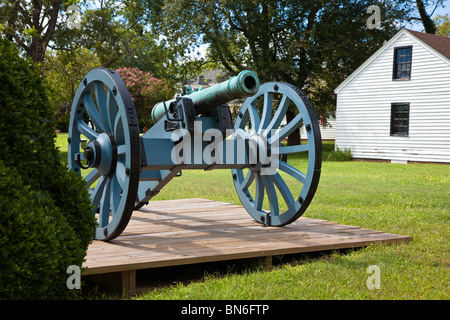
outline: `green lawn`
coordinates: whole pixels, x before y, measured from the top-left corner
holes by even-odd
[[[249,266],[246,271],[208,274],[194,281],[155,287],[137,297],[144,299],[449,299],[450,276],[449,271],[450,165],[422,164],[400,164],[365,162],[340,162],[324,161],[322,168],[322,175],[316,195],[304,216],[388,232],[412,236],[413,242],[395,245],[372,245],[362,249],[345,252],[336,252],[318,257],[305,256],[276,265],[273,271],[269,271],[257,266]],[[229,170],[199,171],[184,171],[182,176],[171,181],[154,200],[200,197],[239,204]],[[377,265],[380,269],[381,288],[369,290],[365,284],[370,274],[366,272],[369,265]],[[67,135],[59,134],[57,142],[65,158]],[[304,160],[300,158],[290,158],[289,163],[294,166],[304,167]],[[325,144],[325,150],[333,149],[333,144]]]

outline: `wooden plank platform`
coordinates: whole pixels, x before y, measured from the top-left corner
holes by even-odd
[[[169,266],[247,258],[267,257],[267,264],[271,265],[271,256],[277,255],[350,248],[363,247],[375,242],[392,243],[411,241],[412,237],[386,233],[358,227],[334,223],[329,221],[302,217],[292,224],[282,227],[264,227],[253,220],[243,207],[232,204],[203,199],[184,199],[182,200],[152,201],[140,210],[134,212],[130,222],[121,236],[109,242],[95,241],[88,248],[83,276],[94,276],[112,279],[123,292],[133,293],[136,285],[135,270]]]

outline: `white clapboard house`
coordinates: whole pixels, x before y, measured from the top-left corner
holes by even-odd
[[[335,89],[337,96],[336,123],[336,146],[340,149],[350,149],[354,158],[389,160],[393,162],[441,162],[450,163],[450,38],[402,29]]]

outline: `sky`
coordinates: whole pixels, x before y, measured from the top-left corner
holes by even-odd
[[[444,2],[445,8],[438,8],[436,11],[435,15],[439,14],[443,15],[447,14],[446,13],[450,15],[450,2],[449,0],[445,0]]]
[[[443,3],[445,7],[444,8],[442,7],[437,8],[432,17],[433,18],[439,15],[443,15],[448,14],[450,17],[450,0],[444,0]],[[418,21],[416,21],[406,27],[408,28],[415,31],[423,32],[424,30],[422,23]]]

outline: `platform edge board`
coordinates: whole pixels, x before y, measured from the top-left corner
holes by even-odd
[[[187,256],[181,256],[177,255],[173,256],[169,259],[150,261],[144,257],[133,262],[125,262],[93,267],[88,267],[83,271],[83,275],[88,275],[135,270],[190,264],[250,258],[302,253],[346,249],[365,247],[371,244],[377,243],[388,244],[393,244],[413,241],[412,237],[395,235],[395,237],[381,239],[350,239],[337,243],[333,240],[329,243],[322,243],[315,245],[286,247],[282,248],[277,247],[272,249],[268,248],[263,250],[251,251],[249,250],[240,252],[213,254],[207,254]]]

